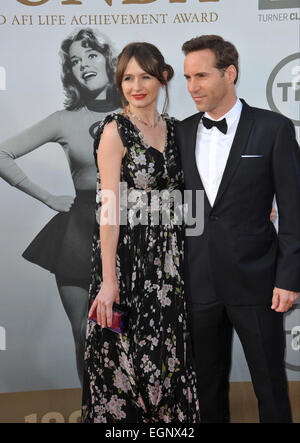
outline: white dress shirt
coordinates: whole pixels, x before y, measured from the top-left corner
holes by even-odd
[[[230,111],[218,119],[219,120],[226,118],[228,129],[226,134],[223,134],[218,128],[214,127],[210,129],[205,128],[201,120],[198,126],[195,153],[197,166],[203,185],[211,206],[213,206],[221,181],[239,121],[242,109],[242,103],[238,98],[235,104]],[[213,120],[206,112],[203,116]]]

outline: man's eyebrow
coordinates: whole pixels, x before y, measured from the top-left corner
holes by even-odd
[[[202,72],[197,72],[192,76],[198,76],[205,75],[208,73],[204,71],[200,71]],[[184,78],[185,77],[187,78],[191,76],[187,74],[184,74]]]

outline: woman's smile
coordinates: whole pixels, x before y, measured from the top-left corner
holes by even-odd
[[[87,71],[82,74],[82,79],[87,82],[88,81],[97,76],[98,75],[97,72],[93,71]]]
[[[146,98],[147,94],[132,94],[132,97],[136,100],[141,100],[145,98]]]

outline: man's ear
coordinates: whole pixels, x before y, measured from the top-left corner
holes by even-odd
[[[234,84],[235,80],[237,76],[237,71],[234,65],[229,65],[226,69],[225,73],[230,83]]]

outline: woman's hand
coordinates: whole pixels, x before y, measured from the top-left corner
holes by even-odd
[[[113,303],[119,304],[120,301],[119,296],[119,290],[117,281],[107,283],[103,282],[102,286],[91,307],[89,313],[89,317],[93,316],[93,313],[96,312],[97,319],[97,323],[103,327],[111,327],[112,323],[112,309]]]
[[[73,204],[75,197],[66,195],[61,195],[63,196],[51,196],[45,203],[52,209],[59,212],[69,212]]]

